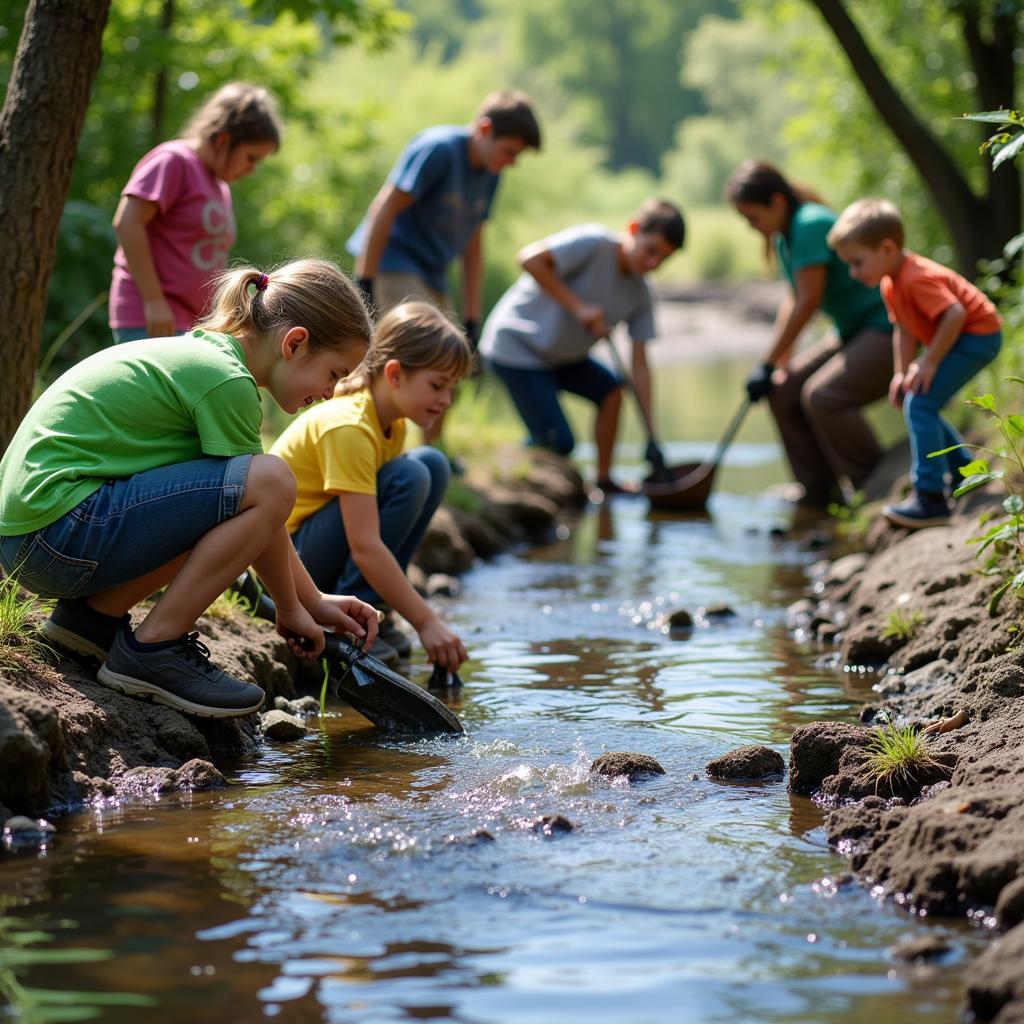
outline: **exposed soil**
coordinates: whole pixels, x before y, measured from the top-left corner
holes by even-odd
[[[792,610],[792,625],[820,638],[822,624],[831,624],[843,667],[879,669],[878,700],[863,709],[860,727],[831,721],[802,727],[792,736],[789,787],[832,807],[824,822],[830,843],[849,858],[856,875],[879,896],[927,916],[967,916],[997,937],[968,972],[968,1010],[977,1021],[1024,1021],[1024,978],[1019,967],[1024,950],[1024,687],[1024,649],[1014,647],[1023,610],[1017,597],[1008,596],[994,615],[986,607],[999,581],[982,573],[970,538],[979,534],[978,511],[1000,512],[996,494],[973,496],[949,526],[910,533],[873,523],[866,535],[867,557],[816,566],[813,601]],[[881,786],[865,772],[865,751],[876,727],[888,721],[920,727],[942,722],[946,730],[927,737],[925,766],[911,770],[899,787]],[[876,492],[885,490],[888,479],[876,483]]]

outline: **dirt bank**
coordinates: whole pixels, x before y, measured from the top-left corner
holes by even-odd
[[[71,808],[98,797],[141,798],[172,790],[210,788],[226,784],[216,765],[218,758],[251,750],[264,741],[257,715],[221,722],[191,718],[170,709],[120,695],[96,682],[94,672],[77,662],[53,656],[44,661],[17,647],[8,648],[7,667],[0,668],[0,824],[14,814],[36,815]],[[581,479],[569,462],[545,453],[526,453],[517,448],[496,453],[488,471],[478,470],[452,488],[452,504],[440,509],[415,559],[414,580],[422,589],[440,592],[454,585],[453,577],[469,568],[475,560],[528,541],[537,542],[552,534],[562,517],[587,500]],[[270,625],[237,612],[216,617],[204,616],[197,626],[217,663],[264,688],[269,709],[278,697],[288,701],[298,696],[299,665]]]
[[[975,545],[979,511],[1001,512],[996,494],[973,496],[949,526],[911,534],[873,525],[865,538],[866,554],[814,568],[814,604],[794,609],[794,626],[835,634],[842,666],[878,668],[877,699],[863,709],[861,726],[819,722],[796,730],[790,750],[790,787],[832,807],[825,820],[829,841],[850,860],[854,871],[879,899],[890,899],[920,915],[966,917],[992,932],[994,942],[968,971],[968,1010],[976,1021],[1024,1021],[1024,976],[1019,967],[1024,941],[1024,727],[1024,645],[1020,645],[1021,603],[1007,596],[994,616],[986,608],[998,581],[980,574]],[[891,789],[866,779],[863,754],[875,727],[887,717],[921,726],[959,714],[967,723],[928,740],[932,762],[919,778]]]

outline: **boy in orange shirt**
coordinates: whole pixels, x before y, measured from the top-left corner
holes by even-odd
[[[975,286],[948,268],[903,248],[904,228],[896,206],[882,199],[862,199],[845,208],[828,234],[828,243],[849,266],[851,277],[870,287],[878,284],[894,326],[894,373],[888,393],[897,408],[902,405],[911,445],[913,496],[901,504],[884,507],[883,514],[891,523],[913,529],[946,523],[950,514],[946,474],[954,488],[959,481],[958,469],[969,461],[960,448],[943,457],[929,458],[929,454],[964,442],[958,433],[941,415],[941,408],[971,379],[995,358],[1001,346],[1001,320],[992,302]]]

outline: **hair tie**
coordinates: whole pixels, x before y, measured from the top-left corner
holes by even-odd
[[[261,292],[265,290],[269,282],[269,275],[265,273],[261,273],[257,279],[255,285],[256,292]]]

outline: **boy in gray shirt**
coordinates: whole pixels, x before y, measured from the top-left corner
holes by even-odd
[[[651,387],[645,345],[655,334],[651,291],[645,276],[682,246],[686,230],[679,208],[664,200],[647,200],[622,234],[594,224],[572,227],[530,245],[519,253],[518,262],[525,271],[495,306],[484,327],[479,351],[506,387],[531,436],[528,443],[567,455],[574,449],[574,437],[556,396],[560,390],[580,395],[597,405],[594,433],[597,450],[597,484],[607,495],[627,491],[609,475],[622,398],[621,381],[608,369],[589,355],[590,349],[617,324],[625,321],[633,343],[632,375],[641,404],[651,415]]]

